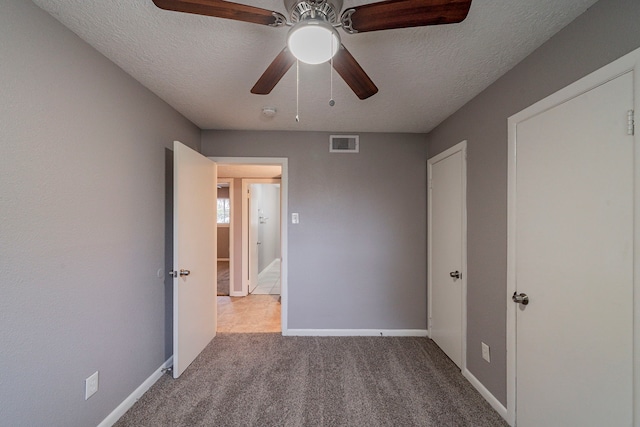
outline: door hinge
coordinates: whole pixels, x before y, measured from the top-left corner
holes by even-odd
[[[634,110],[628,110],[627,117],[627,126],[628,126],[627,130],[627,134],[630,135],[634,135],[635,133],[635,125],[634,114]]]

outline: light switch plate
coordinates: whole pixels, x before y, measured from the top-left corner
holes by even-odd
[[[98,391],[98,384],[99,372],[97,371],[85,380],[85,400],[89,399],[90,397]]]
[[[483,342],[482,343],[482,355],[483,359],[490,363],[490,348],[488,345]]]
[[[291,216],[292,224],[298,224],[299,222],[299,213],[292,213]]]

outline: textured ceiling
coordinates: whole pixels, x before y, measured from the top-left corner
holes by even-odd
[[[300,64],[300,122],[296,124],[296,71],[294,65],[269,95],[252,95],[250,89],[285,44],[288,27],[276,28],[241,22],[160,10],[149,0],[33,0],[38,5],[203,129],[290,130],[349,132],[428,132],[484,89],[593,4],[597,0],[474,0],[466,20],[459,24],[382,31],[350,35],[340,30],[343,43],[378,86],[380,92],[365,101],[359,100],[339,76],[333,73],[333,94],[336,104],[330,108],[331,69],[328,63],[313,66]],[[243,0],[239,2],[286,13],[282,0]],[[264,117],[261,112],[263,106],[275,107],[278,113],[272,118]],[[372,2],[344,0],[345,7]]]

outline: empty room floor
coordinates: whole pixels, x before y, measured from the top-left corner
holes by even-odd
[[[278,334],[221,334],[217,336],[177,381],[164,374],[117,423],[116,427],[195,426],[302,426],[335,427],[369,426],[436,427],[508,427],[506,423],[462,375],[458,367],[428,338],[410,337],[284,337]]]
[[[246,333],[269,332],[281,332],[281,307],[279,295],[250,295],[243,297],[217,296],[218,308],[218,315],[217,332]]]
[[[230,269],[229,264],[231,263],[227,260],[217,260],[217,295],[224,295],[228,296],[230,292]]]

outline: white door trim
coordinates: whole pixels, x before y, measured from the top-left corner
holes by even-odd
[[[249,234],[250,230],[248,225],[249,221],[249,210],[248,197],[246,197],[249,185],[254,184],[281,184],[281,179],[257,178],[242,178],[242,204],[242,244],[243,248],[242,253],[242,296],[248,295],[249,291],[249,267],[249,254],[250,238]]]
[[[640,93],[640,48],[630,53],[512,116],[508,118],[508,225],[507,248],[507,292],[506,296],[507,332],[507,420],[513,427],[516,422],[516,304],[511,301],[511,296],[516,290],[516,248],[515,244],[516,228],[516,152],[517,124],[585,93],[632,70],[634,78],[634,107],[637,112]],[[640,270],[635,268],[634,275],[634,402],[638,401],[640,394]],[[634,248],[635,266],[640,265],[640,167],[640,150],[635,149],[635,185]],[[634,425],[640,424],[640,405],[634,404]],[[638,136],[635,135],[635,146],[638,147]]]
[[[467,183],[467,160],[466,151],[467,141],[465,140],[437,155],[429,159],[427,163],[428,195],[428,231],[427,266],[428,270],[427,275],[428,297],[427,318],[428,322],[427,327],[429,337],[431,337],[432,289],[432,261],[431,257],[432,251],[432,185],[431,185],[433,165],[438,162],[446,158],[459,152],[462,152],[462,192],[464,196],[462,199],[462,263],[461,267],[462,273],[461,281],[462,297],[462,350],[461,371],[466,373],[467,323],[467,213],[466,189]]]
[[[280,181],[281,185],[281,285],[281,323],[282,335],[287,335],[288,325],[287,321],[288,315],[288,222],[288,158],[272,157],[212,157],[209,158],[219,164],[241,164],[264,165],[280,165],[282,168],[282,173]]]

